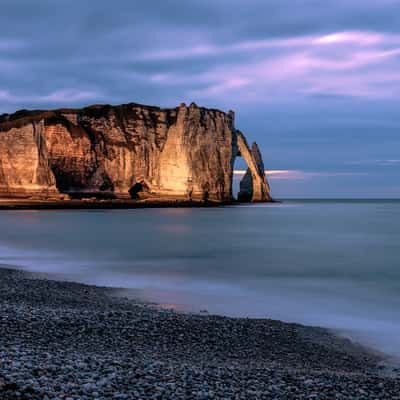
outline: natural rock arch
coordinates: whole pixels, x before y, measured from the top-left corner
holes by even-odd
[[[265,175],[264,165],[262,159],[258,146],[256,142],[253,143],[251,149],[250,149],[244,136],[239,130],[236,131],[237,147],[237,156],[243,157],[248,167],[245,174],[240,182],[240,190],[238,194],[238,201],[247,202],[260,202],[271,201],[270,190],[268,182]]]

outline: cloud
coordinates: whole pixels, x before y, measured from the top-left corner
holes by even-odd
[[[6,51],[20,49],[24,47],[24,43],[22,40],[14,39],[0,39],[0,52],[4,52]]]
[[[187,47],[176,47],[169,49],[151,50],[135,56],[137,60],[145,60],[152,63],[173,62],[186,62],[191,59],[193,63],[198,63],[202,60],[215,60],[201,69],[176,72],[155,73],[150,80],[157,85],[169,87],[176,85],[186,86],[188,97],[204,101],[219,99],[225,101],[233,96],[245,103],[263,103],[282,98],[313,96],[342,96],[374,99],[400,97],[400,74],[398,70],[400,55],[400,35],[396,33],[382,33],[370,31],[340,31],[326,34],[244,41],[221,45],[209,42],[192,44]],[[273,96],[265,96],[269,92]]]
[[[315,47],[344,44],[348,44],[360,46],[370,46],[382,44],[387,44],[400,45],[400,35],[394,34],[386,35],[374,32],[362,31],[344,31],[321,35],[296,36],[287,38],[275,39],[277,38],[248,40],[234,43],[221,45],[210,43],[197,44],[186,47],[145,51],[145,53],[134,56],[133,59],[152,60],[177,59],[191,57],[197,58],[218,55],[222,55],[256,51],[263,50],[292,48],[292,49],[308,47],[308,48]]]
[[[139,5],[126,0],[120,0],[118,8],[105,1],[99,0],[94,8],[90,0],[81,0],[78,14],[67,0],[59,0],[56,5],[48,0],[33,3],[29,0],[3,0],[0,18],[0,64],[1,88],[23,99],[76,88],[80,90],[101,93],[110,101],[117,102],[137,101],[165,105],[174,105],[183,100],[230,107],[233,98],[236,105],[250,105],[283,99],[338,96],[374,98],[380,99],[398,97],[400,90],[398,61],[400,44],[397,17],[399,3],[394,1],[354,0],[340,0],[330,3],[313,0],[305,2],[298,0],[250,0],[245,3],[237,0],[210,2],[195,0],[187,3],[176,0],[161,2],[150,0]],[[64,100],[80,104],[90,97],[65,96]],[[7,104],[5,99],[0,106],[11,109],[15,103]]]
[[[98,99],[103,97],[100,93],[96,92],[87,91],[83,91],[76,89],[68,89],[64,90],[60,90],[50,93],[46,95],[36,95],[21,96],[12,94],[6,90],[0,90],[0,102],[7,102],[16,104],[29,102],[32,104],[68,104],[68,102],[73,103],[77,101],[88,101]]]
[[[201,74],[183,77],[183,79],[204,84],[199,88],[189,92],[193,97],[204,99],[219,97],[226,98],[236,94],[245,102],[264,102],[294,96],[303,97],[309,95],[328,95],[371,98],[391,98],[400,96],[400,75],[399,71],[400,35],[384,35],[371,32],[337,32],[328,35],[307,37],[290,40],[265,42],[242,45],[238,44],[222,51],[229,52],[234,51],[238,53],[238,61],[234,63],[218,65]],[[173,82],[178,78],[171,74],[170,78]],[[274,95],[270,97],[265,94],[270,93]],[[266,50],[261,55],[261,49]],[[269,51],[274,46],[274,51]]]
[[[56,103],[69,101],[71,102],[82,101],[86,101],[96,99],[103,97],[99,92],[88,91],[84,91],[73,89],[68,89],[66,90],[59,90],[47,95],[35,98],[35,102],[56,102]]]
[[[359,166],[382,166],[387,167],[385,166],[394,167],[400,166],[400,159],[376,159],[374,160],[361,160],[348,162],[347,164]]]
[[[350,177],[355,175],[359,175],[362,173],[356,172],[342,172],[322,171],[316,172],[312,171],[294,170],[264,170],[268,180],[303,180],[324,177]],[[239,180],[246,172],[246,170],[234,170],[234,177]]]
[[[303,171],[295,170],[265,170],[265,174],[267,175],[268,179],[275,179],[273,178],[280,179],[285,179],[303,174]],[[234,170],[234,173],[233,171],[235,177],[241,177],[245,174],[247,170]]]

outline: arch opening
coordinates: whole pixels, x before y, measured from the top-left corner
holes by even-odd
[[[246,196],[243,196],[243,188],[242,181],[246,175],[248,170],[248,166],[245,160],[241,155],[239,151],[234,160],[233,167],[232,192],[232,196],[234,200],[241,201],[251,201],[251,193],[246,200]]]

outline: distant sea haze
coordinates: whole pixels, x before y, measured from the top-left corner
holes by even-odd
[[[0,264],[53,274],[58,278],[120,288],[135,289],[134,294],[168,307],[235,316],[263,317],[328,327],[381,351],[400,356],[400,201],[369,200],[359,201],[307,201],[293,200],[278,204],[266,204],[205,209],[149,209],[114,211],[0,212]]]

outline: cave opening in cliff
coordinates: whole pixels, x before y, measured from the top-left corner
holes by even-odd
[[[148,191],[149,188],[148,187],[144,181],[139,181],[141,182],[136,182],[131,188],[129,191],[129,193],[132,199],[139,199],[140,197],[140,193]]]

